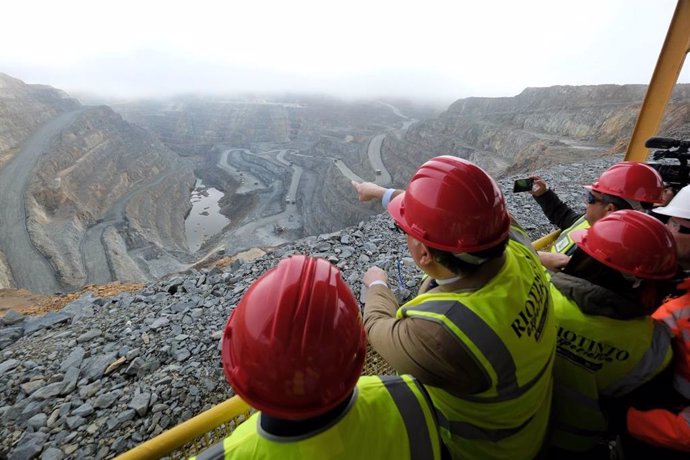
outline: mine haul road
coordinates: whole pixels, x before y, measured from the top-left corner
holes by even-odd
[[[0,170],[0,248],[5,255],[7,262],[11,268],[13,277],[18,288],[23,288],[38,293],[53,293],[64,289],[56,278],[53,268],[45,256],[38,251],[32,242],[27,229],[25,200],[28,187],[34,169],[46,151],[48,151],[54,138],[75,121],[77,117],[88,109],[84,108],[59,115],[40,127],[23,145],[20,152]]]

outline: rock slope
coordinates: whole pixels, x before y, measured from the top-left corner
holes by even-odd
[[[190,207],[189,194],[195,180],[192,161],[182,158],[143,129],[128,123],[108,107],[85,107],[59,90],[47,86],[27,84],[0,73],[0,171],[3,175],[0,185],[0,208],[4,212],[0,224],[0,288],[17,287],[44,293],[76,289],[86,284],[105,283],[116,279],[123,281],[149,280],[187,265],[189,256],[184,231],[184,219]]]
[[[396,182],[407,180],[419,164],[435,155],[446,153],[472,160],[496,176],[577,160],[585,156],[592,158],[603,154],[623,152],[631,135],[646,89],[646,85],[598,85],[594,86],[557,86],[545,88],[528,88],[515,97],[491,98],[470,98],[457,100],[439,117],[411,125],[402,140],[389,136],[384,144],[384,161],[394,169]],[[660,130],[660,135],[690,137],[690,84],[679,84],[675,89]]]
[[[385,269],[400,300],[412,296],[420,275],[409,256],[402,236],[393,231],[391,220],[383,213],[356,225],[333,233],[306,238],[277,248],[251,262],[236,263],[224,269],[192,270],[148,285],[140,291],[104,298],[87,295],[54,312],[38,317],[25,317],[11,310],[0,322],[0,457],[14,459],[111,458],[233,395],[221,371],[219,343],[227,317],[252,281],[283,257],[299,253],[326,258],[338,266],[355,293],[359,293],[361,276],[368,267],[375,264]],[[588,184],[619,157],[607,157],[596,161],[535,171],[546,179],[566,202],[583,210],[583,184]],[[511,194],[512,177],[499,182],[506,194],[511,212],[534,239],[552,228],[529,194]]]
[[[112,279],[131,281],[147,279],[145,263],[139,268],[132,262],[123,268],[123,262],[112,258],[119,250],[128,250],[123,241],[128,240],[130,250],[143,246],[161,248],[173,253],[185,253],[184,218],[189,207],[183,206],[194,181],[190,166],[176,154],[153,139],[141,129],[129,124],[106,106],[86,110],[55,142],[52,150],[34,171],[27,195],[27,226],[34,243],[45,256],[50,259],[61,282],[72,290],[89,282],[89,255],[84,252],[89,230],[100,233],[93,238],[102,240],[107,248],[105,252]],[[100,235],[107,228],[94,228],[102,221],[109,221],[118,228],[110,237]],[[131,278],[120,276],[134,269],[139,270],[139,277]],[[109,282],[96,278],[95,282]]]
[[[4,73],[0,73],[0,166],[10,159],[17,152],[19,147],[37,127],[59,114],[77,109],[80,105],[76,100],[70,97],[64,92],[45,85],[28,85]]]

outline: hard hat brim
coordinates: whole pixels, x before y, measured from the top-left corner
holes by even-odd
[[[690,210],[684,209],[670,205],[666,205],[668,206],[658,207],[653,209],[653,212],[659,214],[677,218],[690,219]]]

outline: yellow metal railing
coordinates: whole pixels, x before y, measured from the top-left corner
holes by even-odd
[[[548,250],[561,233],[560,228],[532,242],[533,248],[538,251],[544,251]]]
[[[236,426],[247,418],[253,410],[247,403],[237,396],[233,397],[141,444],[117,457],[117,459],[128,460],[158,459],[164,456],[172,458],[186,458],[218,442],[234,430]]]
[[[166,456],[170,458],[185,458],[197,454],[228,436],[238,425],[248,418],[254,410],[238,396],[234,396],[224,402],[174,427],[118,456],[115,460],[153,460]],[[379,375],[394,374],[393,370],[387,362],[370,347],[368,347],[362,375]]]

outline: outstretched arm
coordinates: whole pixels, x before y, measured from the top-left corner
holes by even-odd
[[[357,193],[358,200],[363,202],[374,200],[376,199],[381,200],[386,190],[384,187],[378,185],[371,182],[358,182],[352,179],[351,184],[355,189]]]
[[[381,201],[384,208],[387,206],[391,199],[400,194],[403,190],[387,189],[371,182],[359,182],[352,180],[351,183],[357,193],[359,201],[365,201],[377,200]]]

